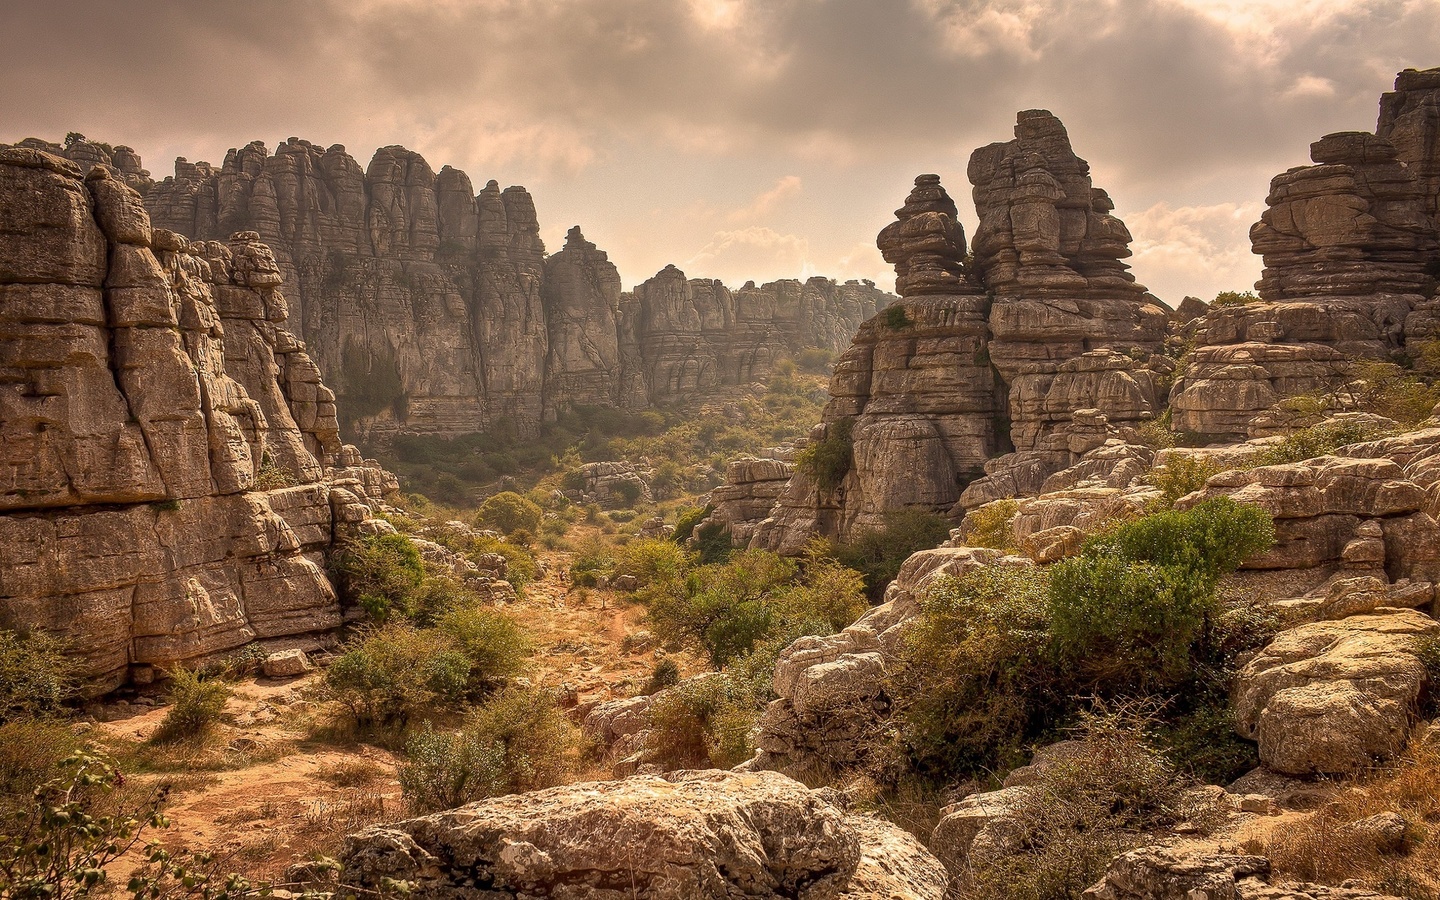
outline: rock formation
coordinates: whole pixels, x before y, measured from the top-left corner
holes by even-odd
[[[810,791],[796,781],[773,773],[737,774],[711,770],[575,785],[487,800],[421,818],[366,829],[348,839],[343,858],[345,886],[377,890],[387,878],[409,881],[421,896],[440,898],[474,897],[515,898],[548,896],[595,900],[624,896],[649,900],[720,900],[733,897],[855,900],[888,897],[941,900],[948,880],[942,867],[914,838],[887,822],[847,814],[833,803],[834,791]]]
[[[132,667],[168,665],[217,653],[259,639],[280,639],[326,631],[340,624],[340,609],[323,565],[337,534],[369,518],[367,500],[395,487],[339,443],[334,398],[300,343],[285,330],[286,308],[274,259],[253,233],[237,233],[229,243],[194,242],[153,226],[137,193],[103,164],[84,175],[73,162],[34,148],[0,149],[0,209],[8,236],[0,246],[0,521],[0,626],[50,630],[69,638],[99,688],[120,683]]]
[[[1388,359],[1414,341],[1440,335],[1435,296],[1440,235],[1435,212],[1440,201],[1440,150],[1436,137],[1440,116],[1440,69],[1401,72],[1394,92],[1383,95],[1376,133],[1350,132],[1327,135],[1311,145],[1312,164],[1274,177],[1262,220],[1251,228],[1252,249],[1264,257],[1265,270],[1258,284],[1260,302],[1213,310],[1201,321],[1189,369],[1172,387],[1173,427],[1215,439],[1242,438],[1256,432],[1251,422],[1285,397],[1334,389],[1353,377],[1352,364],[1357,359]]]
[[[398,431],[447,435],[493,430],[527,436],[572,406],[611,405],[641,408],[714,387],[763,380],[778,360],[812,346],[842,351],[860,324],[891,298],[868,282],[782,281],[732,291],[714,281],[690,280],[671,266],[627,295],[606,256],[573,228],[563,249],[547,260],[532,197],[523,188],[487,183],[477,194],[465,173],[447,166],[436,173],[420,155],[398,146],[380,148],[365,169],[338,144],[326,148],[292,137],[271,153],[260,141],[230,151],[220,166],[177,159],[174,175],[154,183],[133,151],[76,140],[67,148],[32,139],[19,144],[70,157],[86,168],[100,163],[140,192],[155,225],[199,241],[226,240],[233,232],[252,231],[273,251],[280,275],[289,288],[297,331],[339,397],[344,424],[358,436],[381,439]]]
[[[1174,363],[1161,354],[1168,314],[1125,269],[1130,237],[1105,193],[1093,187],[1085,161],[1074,155],[1062,123],[1047,111],[1021,112],[1013,140],[976,150],[968,167],[980,220],[972,266],[966,263],[966,239],[953,201],[935,175],[923,175],[876,243],[895,270],[902,301],[863,325],[832,377],[830,403],[811,441],[848,441],[853,461],[849,471],[821,485],[802,465],[763,521],[741,521],[731,510],[759,504],[742,484],[731,482],[723,491],[727,509],[717,520],[756,545],[795,554],[814,533],[836,538],[882,524],[886,512],[911,507],[940,511],[974,506],[1067,469],[1129,425],[1160,415]]]

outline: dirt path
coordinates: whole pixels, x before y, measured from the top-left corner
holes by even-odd
[[[133,753],[148,772],[137,777],[145,784],[173,784],[167,812],[173,827],[159,834],[165,842],[218,853],[223,869],[266,879],[280,879],[289,865],[337,852],[344,835],[372,823],[396,819],[406,814],[397,775],[399,759],[390,751],[364,744],[340,745],[313,740],[311,734],[322,711],[312,691],[319,674],[288,680],[253,678],[238,683],[226,708],[226,720],[204,748],[155,755],[138,749],[164,718],[165,708],[133,708],[134,715],[98,725],[95,734],[123,756]],[[574,554],[561,551],[539,551],[548,575],[526,586],[521,599],[507,608],[528,631],[535,645],[531,682],[560,691],[576,722],[595,703],[632,695],[648,678],[661,652],[644,639],[644,609],[605,590],[575,590],[563,576]],[[682,653],[675,657],[686,673],[700,670],[699,662]],[[129,873],[127,866],[117,866],[110,876],[123,884]],[[579,772],[577,780],[604,773]]]

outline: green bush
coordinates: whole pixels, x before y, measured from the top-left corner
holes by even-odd
[[[79,686],[77,665],[62,642],[40,631],[24,637],[13,631],[0,629],[0,724],[32,718],[56,715],[62,712],[66,703],[74,697]]]
[[[472,540],[465,555],[473,561],[483,555],[493,553],[503,556],[506,560],[506,580],[519,590],[536,579],[539,571],[538,564],[533,554],[522,547],[509,541],[496,539],[492,537],[478,536]]]
[[[1175,686],[1190,676],[1198,643],[1219,610],[1217,591],[1219,577],[1235,569],[1244,558],[1270,548],[1274,539],[1273,524],[1264,510],[1216,497],[1183,512],[1166,511],[1133,521],[1087,543],[1080,556],[1057,563],[1051,570],[1050,613],[1055,651],[1093,690],[1152,690]]]
[[[352,724],[363,731],[377,727],[402,726],[431,707],[455,707],[464,698],[470,683],[472,663],[451,637],[434,629],[421,630],[405,624],[393,623],[364,632],[351,641],[325,672],[326,692],[347,710]]]
[[[821,493],[832,493],[839,488],[853,465],[853,433],[854,419],[846,417],[827,424],[824,436],[803,448],[796,456],[796,470],[807,476],[814,482]]]
[[[613,571],[615,575],[627,575],[635,577],[640,588],[660,583],[681,580],[692,564],[692,558],[684,549],[668,539],[653,538],[630,541],[617,552]]]
[[[443,614],[436,622],[436,629],[443,635],[447,636],[468,660],[470,667],[469,678],[472,683],[487,683],[517,674],[525,668],[531,649],[529,638],[513,617],[494,609],[477,605],[456,607]]]
[[[229,686],[221,679],[204,679],[194,671],[178,668],[167,673],[171,680],[168,696],[171,704],[166,715],[150,739],[152,743],[163,744],[197,739],[206,735],[219,721],[231,692]]]
[[[733,657],[748,652],[776,623],[776,615],[771,592],[794,579],[797,573],[796,564],[768,551],[748,550],[735,554],[727,563],[702,566],[683,580],[657,582],[640,595],[648,608],[650,622],[660,638],[670,644],[696,646],[704,651],[717,670]]]
[[[1046,571],[1038,568],[984,567],[957,578],[941,577],[920,597],[921,613],[906,629],[892,688],[902,750],[913,772],[938,782],[1000,770],[1016,763],[1023,745],[1038,737],[1062,703],[1064,679],[1055,666],[1049,648]]]
[[[1148,477],[1150,483],[1161,490],[1160,506],[1165,509],[1172,508],[1181,497],[1203,488],[1210,477],[1224,470],[1224,466],[1210,457],[1171,455],[1164,465],[1154,470]]]
[[[1330,454],[1342,446],[1374,440],[1386,436],[1387,432],[1365,422],[1346,419],[1335,419],[1291,432],[1281,440],[1252,455],[1247,461],[1247,465],[1253,467],[1293,463]]]
[[[538,529],[544,512],[534,503],[513,491],[504,491],[489,498],[481,505],[474,519],[476,527],[492,529],[507,535],[523,530],[533,533]]]
[[[728,559],[734,550],[734,545],[730,532],[723,524],[716,522],[701,525],[695,529],[695,550],[699,562],[703,564],[721,563]]]
[[[971,511],[967,515],[965,522],[966,531],[965,540],[969,546],[1011,551],[1018,549],[1014,525],[1014,520],[1019,508],[1018,500],[1006,499],[992,502]]]
[[[333,564],[344,595],[347,599],[358,603],[377,621],[383,622],[392,615],[409,615],[413,593],[421,587],[425,577],[422,558],[414,544],[403,534],[384,534],[368,536],[351,542],[337,555]]]
[[[606,546],[598,540],[590,539],[573,558],[569,571],[571,580],[574,585],[584,587],[598,587],[601,578],[608,578],[614,570],[616,562]]]
[[[1209,306],[1216,309],[1228,307],[1246,305],[1260,302],[1260,298],[1252,291],[1237,292],[1233,291],[1222,291],[1217,294]]]
[[[658,695],[646,711],[647,728],[646,747],[653,762],[668,770],[688,768],[730,768],[754,755],[750,736],[758,711],[733,679],[726,675],[717,674],[682,682]]]
[[[80,748],[80,743],[67,722],[44,719],[22,719],[0,724],[0,822],[9,823],[18,815],[23,815],[31,805],[33,792],[55,775],[63,761]],[[0,831],[7,827],[0,824]]]
[[[863,531],[847,542],[837,546],[835,554],[842,563],[864,574],[871,600],[880,600],[886,587],[897,575],[904,561],[915,552],[936,547],[948,538],[951,524],[944,517],[927,510],[913,508],[886,513],[881,528]]]
[[[398,779],[407,805],[412,813],[418,815],[449,809],[505,793],[503,776],[504,750],[496,744],[465,731],[436,731],[428,723],[410,737],[405,746],[405,761],[399,766]]]
[[[864,578],[860,573],[816,551],[809,554],[802,565],[801,579],[775,591],[774,601],[778,608],[781,620],[800,632],[810,634],[838,632],[851,624],[869,608],[866,600]]]
[[[678,665],[673,658],[666,657],[656,663],[646,684],[640,693],[644,695],[651,695],[678,684],[682,678]]]
[[[685,509],[678,515],[675,527],[670,539],[676,543],[683,546],[688,542],[698,525],[715,510],[713,504],[706,504],[705,506]]]

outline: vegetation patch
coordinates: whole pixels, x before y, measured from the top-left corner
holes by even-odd
[[[829,423],[822,438],[809,444],[796,455],[796,470],[806,475],[814,482],[821,493],[830,494],[838,490],[853,464],[853,433],[854,419],[846,417]]]

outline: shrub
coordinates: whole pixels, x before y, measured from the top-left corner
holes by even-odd
[[[691,567],[692,557],[681,547],[668,539],[654,538],[631,541],[618,551],[614,567],[614,574],[634,576],[640,588],[664,582],[681,580]]]
[[[478,535],[471,542],[470,548],[466,554],[472,561],[483,555],[493,553],[503,556],[506,560],[506,579],[519,590],[535,579],[539,571],[538,565],[534,556],[524,548],[512,542]]]
[[[1008,550],[1015,550],[1019,548],[1015,535],[1014,520],[1019,508],[1019,502],[1013,499],[1005,499],[986,504],[968,513],[964,524],[966,528],[965,541],[969,546]]]
[[[1151,721],[1143,713],[1102,711],[1084,714],[1073,753],[1041,770],[1031,788],[1018,794],[1007,816],[1007,837],[1014,852],[987,854],[972,861],[955,884],[955,895],[963,900],[999,900],[1018,897],[1061,900],[1078,896],[1098,879],[1115,855],[1146,842],[1146,832],[1175,823],[1184,783],[1146,740],[1145,728]]]
[[[325,672],[325,683],[328,694],[347,710],[354,726],[361,729],[404,724],[429,707],[454,705],[462,699],[469,685],[472,664],[452,638],[435,630],[422,630],[401,624],[389,624],[363,633],[352,640]]]
[[[641,691],[641,695],[652,695],[679,683],[681,678],[680,670],[677,664],[672,658],[667,657],[657,662],[645,686]]]
[[[1237,292],[1233,291],[1223,291],[1218,293],[1210,305],[1214,309],[1251,304],[1260,302],[1260,298],[1252,291]]]
[[[152,743],[162,744],[197,739],[207,734],[220,719],[231,690],[224,681],[216,679],[203,679],[198,673],[178,667],[166,674],[170,675],[169,698],[171,705],[165,717],[150,739]]]
[[[936,547],[949,537],[950,524],[945,518],[928,510],[912,508],[886,513],[881,528],[864,531],[854,536],[851,541],[836,547],[836,556],[844,564],[865,574],[870,599],[877,600],[883,596],[885,587],[894,579],[904,561],[915,552]]]
[[[1224,470],[1224,466],[1214,459],[1203,456],[1189,456],[1171,455],[1163,465],[1155,470],[1147,477],[1150,483],[1161,490],[1162,494],[1159,505],[1163,509],[1171,509],[1181,497],[1203,488],[1210,477]]]
[[[1059,658],[1095,690],[1137,689],[1150,690],[1174,686],[1189,676],[1197,644],[1219,610],[1216,592],[1219,577],[1235,568],[1245,557],[1269,548],[1274,538],[1273,525],[1264,510],[1216,497],[1183,512],[1167,511],[1130,522],[1086,544],[1080,556],[1057,563],[1051,570],[1049,604],[1053,642]]]
[[[698,525],[715,510],[713,504],[707,504],[703,507],[689,508],[679,514],[674,530],[671,536],[671,540],[683,546],[688,542]]]
[[[883,315],[883,320],[886,327],[897,330],[909,327],[914,324],[908,316],[904,306],[896,304],[885,308]]]
[[[298,482],[294,475],[275,462],[268,452],[263,452],[261,463],[254,480],[254,489],[260,491],[277,489],[295,486]]]
[[[505,755],[501,747],[465,731],[435,731],[427,722],[425,727],[411,736],[405,745],[405,760],[399,767],[398,778],[404,797],[412,813],[423,814],[452,808],[504,793],[502,772]]]
[[[57,715],[78,690],[79,682],[76,662],[66,652],[66,646],[55,638],[40,632],[25,636],[0,628],[0,724],[31,718]]]
[[[682,682],[659,695],[645,712],[649,733],[646,738],[646,747],[653,762],[668,770],[687,768],[730,768],[753,756],[750,733],[758,712],[732,678],[717,674]]]
[[[1015,762],[1024,743],[1037,737],[1060,703],[1061,681],[1049,652],[1046,570],[1030,567],[984,567],[957,578],[940,577],[920,598],[921,613],[906,630],[892,686],[902,749],[914,772],[939,782],[1001,769]]]
[[[21,719],[0,724],[0,822],[10,823],[15,815],[24,813],[30,805],[33,792],[53,777],[64,760],[79,749],[80,743],[68,724],[56,721]]]
[[[721,563],[728,559],[734,550],[731,534],[723,524],[716,522],[701,525],[695,529],[695,550],[698,561],[702,564]]]
[[[439,618],[436,624],[437,631],[449,638],[470,663],[469,678],[471,682],[487,682],[514,675],[523,670],[531,650],[529,639],[514,618],[492,608],[475,605],[451,609]]]
[[[650,620],[660,638],[668,643],[696,646],[705,651],[713,665],[718,669],[735,656],[746,653],[770,631],[776,620],[776,611],[771,602],[771,592],[792,580],[798,571],[794,563],[768,551],[748,550],[736,554],[726,563],[700,567],[683,583],[676,581],[657,582],[641,596],[647,603]]]
[[[592,539],[586,543],[574,557],[569,570],[572,583],[577,586],[586,587],[597,587],[602,576],[608,578],[615,568],[615,560],[604,544],[597,540]]]
[[[488,498],[480,507],[474,520],[477,527],[493,529],[507,535],[523,529],[533,534],[539,527],[543,512],[537,505],[524,497],[512,491],[505,491]]]
[[[1387,432],[1363,421],[1342,418],[1327,421],[1291,432],[1280,441],[1254,454],[1246,461],[1251,467],[1293,463],[1329,454],[1346,445],[1374,440],[1386,436]]]
[[[832,493],[839,488],[853,463],[853,419],[846,417],[827,424],[823,437],[809,444],[796,455],[796,469],[807,476],[814,482],[821,493]]]
[[[802,371],[807,373],[824,375],[829,373],[835,358],[835,353],[831,350],[824,348],[805,348],[800,351],[795,360],[797,367]]]
[[[403,534],[384,534],[369,536],[350,542],[336,558],[334,565],[344,594],[348,599],[359,603],[375,620],[383,622],[393,614],[405,615],[409,613],[413,594],[424,582],[423,562],[416,546]]]
[[[812,547],[803,564],[801,581],[776,590],[775,597],[781,619],[795,630],[808,634],[837,632],[848,626],[861,616],[868,607],[865,595],[864,577],[858,572],[821,553],[818,547]]]
[[[562,782],[567,771],[571,752],[577,746],[577,733],[550,692],[542,689],[518,686],[505,689],[470,714],[465,730],[502,748],[502,777],[506,792],[520,792],[552,786]]]

